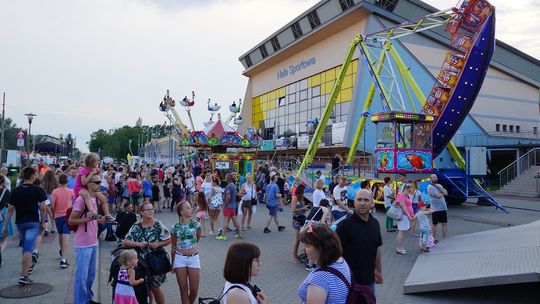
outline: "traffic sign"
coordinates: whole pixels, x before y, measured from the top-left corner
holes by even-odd
[[[22,138],[23,139],[25,138],[25,134],[22,130],[17,133],[17,138],[20,139]]]
[[[24,147],[24,138],[17,138],[17,147]]]

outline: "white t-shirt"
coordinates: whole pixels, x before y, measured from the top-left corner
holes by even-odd
[[[224,295],[222,299],[221,303],[230,304],[232,303],[227,302],[228,294],[230,292],[236,289],[229,289],[233,286],[238,286],[241,288],[240,289],[244,290],[249,297],[250,303],[251,304],[258,304],[257,300],[253,295],[251,291],[246,285],[242,284],[234,284],[226,281],[225,284],[223,291]]]
[[[430,229],[430,226],[429,219],[425,213],[424,211],[420,210],[416,213],[416,218],[418,221],[420,229]]]
[[[326,198],[326,196],[323,190],[319,189],[315,189],[315,190],[313,193],[313,207],[318,207],[320,206],[320,202],[321,200]]]
[[[410,194],[409,196],[409,200],[410,198],[412,204],[418,204],[420,199],[421,199],[421,192],[419,190],[415,190],[415,192]]]
[[[334,197],[337,201],[339,199],[346,207],[348,203],[347,195],[348,191],[348,190],[346,186],[341,187],[338,185],[334,187],[333,193]],[[348,211],[342,208],[336,203],[336,204],[332,206],[332,211],[339,211],[341,212]]]
[[[108,186],[107,178],[108,172],[106,171],[104,171],[101,176],[102,178],[101,183],[101,187],[105,187],[107,190]]]
[[[388,198],[388,196],[394,196],[394,191],[390,185],[385,185],[383,189],[384,200],[384,204],[385,208],[389,208],[394,200],[395,199]]]
[[[207,200],[209,200],[211,198],[211,194],[213,186],[214,185],[210,182],[206,182],[206,181],[202,184],[201,188],[203,192],[204,193]]]
[[[11,183],[10,179],[6,176],[5,177],[5,188],[9,191],[11,192]]]
[[[115,175],[114,179],[114,183],[116,184],[121,181],[122,173],[118,172],[116,172]]]

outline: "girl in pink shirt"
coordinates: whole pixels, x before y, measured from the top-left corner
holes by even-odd
[[[412,203],[409,197],[411,186],[410,184],[405,184],[400,194],[396,197],[395,202],[400,206],[403,211],[403,216],[398,222],[398,234],[396,240],[396,252],[399,254],[407,254],[407,253],[403,245],[404,233],[410,229],[410,221],[414,215],[414,212],[412,207]]]
[[[84,199],[85,205],[88,210],[88,216],[93,217],[97,219],[99,215],[93,206],[92,201],[90,194],[87,189],[87,185],[91,180],[94,175],[99,175],[100,173],[99,163],[100,159],[98,155],[94,153],[90,153],[84,157],[84,167],[81,167],[77,176],[73,190],[75,199],[76,198],[81,195]],[[101,204],[104,215],[108,221],[112,221],[114,218],[110,215],[108,205],[107,198],[101,193],[96,193],[96,200]]]

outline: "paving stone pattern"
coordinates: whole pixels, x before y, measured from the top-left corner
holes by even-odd
[[[393,245],[397,234],[383,232],[383,266],[384,284],[376,286],[378,303],[507,303],[511,301],[517,303],[534,303],[540,296],[539,285],[531,284],[507,286],[503,289],[495,287],[408,295],[403,295],[403,285],[418,256],[416,248],[418,240],[411,234],[406,235],[405,242],[409,254],[404,256],[396,254]],[[286,207],[283,213],[279,213],[281,224],[287,227],[285,231],[279,233],[273,223],[271,227],[272,233],[264,234],[262,230],[267,217],[267,210],[264,205],[260,205],[252,223],[253,229],[245,231],[245,240],[257,244],[262,250],[262,269],[259,277],[254,279],[254,283],[261,287],[268,297],[270,303],[299,303],[297,292],[298,285],[303,281],[308,272],[301,266],[290,261],[293,232],[291,225],[290,208]],[[56,233],[44,238],[39,261],[31,278],[37,282],[45,282],[54,285],[53,291],[43,296],[25,299],[0,299],[2,304],[22,303],[26,304],[43,303],[72,303],[72,278],[74,267],[74,252],[72,248],[68,256],[72,266],[67,269],[59,269],[58,250]],[[527,223],[540,218],[540,212],[536,211],[516,209],[506,214],[489,207],[480,207],[469,204],[459,206],[451,206],[449,213],[449,236],[500,228],[504,226]],[[228,246],[237,240],[229,233],[229,241],[218,241],[209,236],[201,240],[199,247],[202,267],[199,296],[218,296],[223,286],[223,266]],[[106,284],[111,259],[110,252],[116,246],[114,242],[100,241],[99,271],[95,286],[97,299],[103,303],[111,303],[111,287]],[[0,270],[0,288],[16,284],[20,267],[20,250],[17,246],[17,239],[11,239],[4,253],[5,264]],[[179,303],[179,289],[175,278],[171,273],[163,287],[166,297],[166,303]],[[517,205],[522,208],[533,204],[538,211],[540,202],[502,198],[504,203]],[[168,211],[156,214],[157,218],[163,221],[169,227],[177,221],[176,215]],[[383,211],[378,210],[374,216],[384,225]]]

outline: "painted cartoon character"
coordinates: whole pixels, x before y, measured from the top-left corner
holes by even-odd
[[[446,57],[445,62],[454,67],[458,69],[460,69],[463,67],[464,63],[464,57],[460,54],[455,53],[457,52],[450,52]]]
[[[454,87],[456,85],[457,81],[457,75],[454,73],[450,71],[446,70],[442,70],[439,74],[438,79],[440,82],[450,87]]]
[[[388,156],[387,154],[383,154],[381,157],[380,165],[380,169],[384,170],[387,169],[388,163]]]
[[[405,157],[412,167],[420,170],[425,168],[425,164],[424,160],[421,156],[414,154],[407,154]]]

